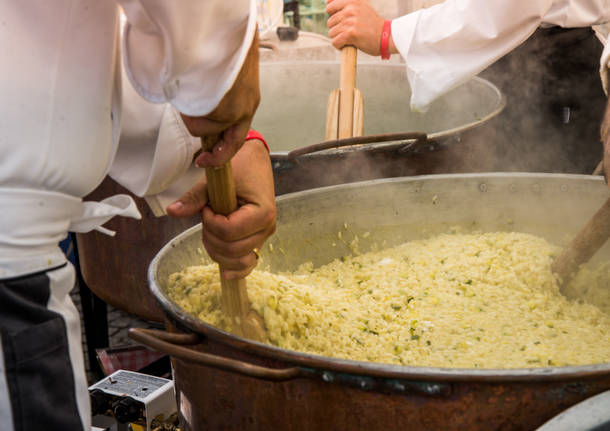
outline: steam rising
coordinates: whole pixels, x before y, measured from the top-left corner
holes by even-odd
[[[551,28],[539,30],[522,45],[487,69],[480,75],[497,85],[507,98],[507,107],[498,120],[496,149],[498,159],[497,170],[514,171],[573,173],[591,174],[602,157],[602,148],[599,139],[599,129],[606,101],[597,69],[603,47],[590,28],[570,29]]]
[[[598,132],[605,103],[597,68],[602,46],[590,29],[539,29],[528,41],[484,71],[481,76],[497,86],[506,98],[507,106],[499,113],[501,100],[485,81],[474,79],[438,99],[425,114],[409,111],[410,91],[403,65],[376,62],[360,54],[356,86],[361,90],[364,100],[365,135],[422,130],[431,136],[442,135],[434,145],[428,145],[415,151],[410,145],[386,151],[382,147],[374,150],[337,150],[302,158],[298,164],[275,160],[276,192],[282,193],[327,185],[379,178],[423,174],[501,171],[591,173],[601,158],[601,146]],[[273,153],[280,155],[294,149],[318,143],[324,140],[327,98],[331,91],[339,85],[339,64],[337,52],[326,47],[316,50],[279,50],[273,61],[261,63],[261,86],[262,100],[253,125],[265,135]]]

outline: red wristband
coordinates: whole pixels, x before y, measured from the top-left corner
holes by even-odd
[[[254,139],[260,140],[264,145],[268,152],[270,152],[268,145],[262,135],[262,134],[255,130],[251,129],[250,129],[245,139],[245,141],[251,140]]]
[[[391,33],[391,20],[385,20],[384,23],[381,35],[380,45],[380,49],[381,59],[386,60],[390,59],[389,45],[389,41]]]

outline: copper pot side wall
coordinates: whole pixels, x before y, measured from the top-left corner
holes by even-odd
[[[174,358],[172,361],[182,425],[185,431],[204,430],[281,430],[290,431],[313,430],[434,430],[532,430],[567,408],[587,398],[610,388],[610,376],[589,380],[566,380],[554,382],[460,382],[446,383],[450,389],[447,394],[433,396],[407,390],[403,393],[390,393],[363,390],[337,383],[328,383],[315,378],[299,378],[285,382],[269,382],[196,365]],[[263,359],[239,352],[228,351],[226,347],[208,340],[193,349],[199,351],[237,358],[250,363],[272,367],[286,367],[290,365],[271,359]]]
[[[173,348],[173,366],[183,429],[306,430],[458,429],[471,430],[534,429],[570,406],[610,388],[610,363],[578,367],[548,367],[530,370],[470,370],[383,366],[379,364],[355,362],[302,354],[246,341],[213,328],[175,306],[164,293],[166,275],[176,269],[187,255],[191,255],[198,241],[198,230],[194,229],[179,236],[157,255],[151,264],[152,290],[161,303],[168,318],[167,327],[196,333],[204,341],[186,350],[206,353],[223,362],[205,361],[219,368],[213,369],[180,360],[196,357]],[[478,211],[467,212],[473,205],[497,210],[483,213],[476,219],[483,230],[497,226],[498,214],[509,214],[520,227],[537,231],[542,237],[555,234],[558,225],[565,233],[578,229],[581,216],[607,199],[607,187],[600,178],[564,175],[485,174],[481,175],[455,175],[363,183],[357,190],[354,186],[342,186],[280,198],[278,207],[283,217],[292,217],[300,225],[316,219],[327,220],[319,232],[331,231],[345,218],[337,217],[335,201],[349,195],[350,224],[357,219],[365,227],[369,221],[366,212],[353,212],[366,202],[376,205],[394,197],[394,211],[380,211],[388,214],[386,219],[374,214],[369,217],[384,225],[399,219],[408,227],[414,220],[435,215],[444,222],[459,221],[466,210],[467,220]],[[307,254],[301,242],[310,234],[298,236],[285,218],[276,239],[288,236],[293,246],[285,250]],[[440,204],[422,205],[412,218],[409,209],[418,202],[427,202],[442,189],[447,194]],[[279,374],[283,375],[281,382],[273,383],[244,375],[269,379]],[[565,205],[560,201],[572,202],[576,196],[583,206]],[[306,211],[313,204],[320,206],[314,216]],[[549,213],[555,213],[561,216],[550,223]],[[455,218],[447,218],[448,210],[454,210]],[[251,372],[263,366],[266,373]],[[229,367],[229,362],[241,365]],[[192,344],[198,337],[190,337]]]

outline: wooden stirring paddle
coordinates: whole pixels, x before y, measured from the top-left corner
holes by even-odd
[[[354,136],[362,136],[363,132],[363,100],[361,92],[355,87],[356,79],[357,49],[352,46],[347,46],[341,49],[341,59],[340,88],[333,90],[328,98],[326,124],[326,140],[330,140],[348,138]]]
[[[604,244],[610,236],[610,197],[582,229],[577,234],[552,264],[552,271],[560,277],[560,289],[564,289],[577,271],[581,264],[586,263]]]
[[[609,198],[555,260],[552,265],[552,271],[560,277],[560,289],[564,289],[583,263],[585,263],[601,248],[610,236],[610,198]],[[610,99],[606,106],[601,128],[601,139],[604,149],[604,156],[593,172],[593,175],[604,175],[607,182],[610,172],[604,172],[604,159],[606,159],[610,150]]]
[[[230,321],[234,331],[237,335],[258,341],[262,341],[266,338],[262,319],[255,311],[251,310],[246,287],[246,279],[225,280],[221,275],[221,298],[223,309]],[[219,167],[206,167],[206,173],[208,192],[211,207],[217,214],[228,215],[237,209],[237,197],[232,172],[231,160]],[[202,151],[211,151],[219,140],[219,136],[202,137]],[[220,275],[223,269],[219,264]]]

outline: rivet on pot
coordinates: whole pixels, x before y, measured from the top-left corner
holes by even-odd
[[[389,382],[390,387],[395,391],[400,392],[404,392],[406,388],[404,384],[402,382],[395,380],[393,380]]]
[[[322,380],[326,382],[330,383],[333,381],[333,377],[331,373],[327,372],[323,372],[322,375]]]
[[[514,192],[513,193],[517,191],[517,186],[514,184],[510,184],[509,188],[510,192]]]
[[[537,183],[536,183],[532,186],[532,189],[535,193],[539,193],[541,190],[541,186]]]
[[[373,386],[372,383],[367,380],[363,379],[362,378],[359,382],[359,384],[360,388],[366,390],[366,389],[370,389]]]
[[[562,184],[560,187],[560,190],[563,192],[567,192],[568,190],[568,186],[566,184]]]
[[[482,182],[479,186],[479,190],[482,192],[486,192],[488,188],[487,184],[483,183]]]
[[[441,394],[443,391],[443,386],[438,384],[430,384],[429,387],[429,393],[437,395],[437,394]]]

